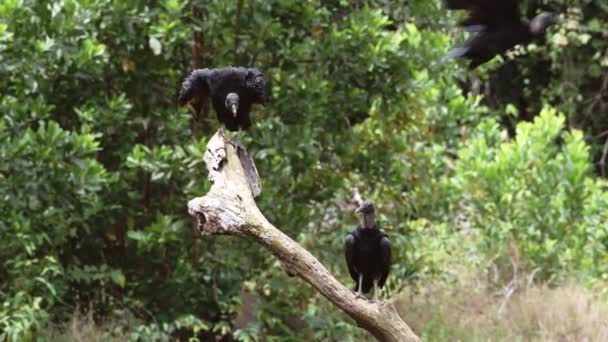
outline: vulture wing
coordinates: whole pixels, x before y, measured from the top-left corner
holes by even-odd
[[[470,16],[460,24],[470,31],[476,32],[495,29],[495,28],[509,25],[520,22],[519,5],[519,0],[447,0],[447,8],[451,10],[467,10]]]
[[[514,46],[525,41],[528,37],[528,28],[523,24],[519,14],[519,0],[446,0],[448,10],[464,10],[468,12],[468,17],[460,24],[468,31],[477,33],[466,42],[464,46],[452,49],[441,61],[463,57],[470,60],[469,68],[473,69]]]
[[[357,282],[359,273],[355,265],[356,243],[357,245],[356,232],[353,232],[348,234],[345,240],[345,244],[344,248],[345,252],[345,257],[347,265],[351,278]]]
[[[383,232],[383,236],[384,235],[380,241],[381,261],[381,269],[382,275],[379,281],[379,287],[383,287],[385,283],[390,271],[391,259],[391,244],[387,236]]]
[[[198,116],[202,109],[208,106],[209,96],[209,80],[212,71],[209,69],[196,69],[183,81],[178,100],[178,104],[183,105],[190,103],[194,111],[196,116]]]

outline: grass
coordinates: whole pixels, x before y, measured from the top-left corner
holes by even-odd
[[[430,286],[414,293],[405,293],[396,301],[395,305],[402,316],[425,341],[608,341],[608,302],[606,296],[577,284],[569,284],[553,288],[542,285],[530,285],[521,283],[516,286],[511,283],[506,288],[498,289],[479,279],[471,279],[450,285]]]
[[[490,285],[486,278],[479,277],[471,278],[456,283],[428,285],[413,292],[404,292],[395,302],[395,306],[405,320],[424,341],[552,341],[590,341],[608,341],[608,301],[605,294],[574,284],[569,284],[559,287],[550,287],[542,285],[528,285],[526,281],[513,288],[509,297],[503,288]],[[60,330],[47,332],[44,340],[52,341],[103,342],[126,341],[132,339],[129,333],[116,328],[119,324],[110,324],[98,325],[88,315],[74,314],[68,325]]]
[[[95,323],[92,317],[83,315],[75,312],[67,326],[60,329],[49,329],[44,336],[44,340],[58,342],[110,342],[129,341],[129,338],[127,334],[117,332],[112,330],[112,324],[108,324],[100,325]]]

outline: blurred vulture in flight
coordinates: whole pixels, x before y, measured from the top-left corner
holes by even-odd
[[[190,104],[197,117],[210,98],[219,121],[230,131],[239,131],[248,129],[251,125],[250,114],[251,108],[254,103],[265,104],[268,95],[264,75],[256,68],[229,67],[221,69],[196,69],[184,80],[179,94],[178,101],[181,105]]]
[[[469,68],[472,69],[492,59],[495,55],[500,54],[519,44],[526,44],[536,37],[542,36],[548,26],[557,22],[557,18],[555,14],[545,12],[538,15],[531,20],[520,17],[518,0],[446,0],[448,10],[464,10],[468,12],[468,17],[460,24],[466,31],[477,33],[463,45],[464,47],[454,48],[445,56],[444,60],[461,57],[470,60]]]
[[[373,203],[365,200],[355,212],[361,215],[361,223],[357,228],[347,235],[345,242],[345,258],[350,275],[356,283],[355,288],[359,297],[364,293],[368,293],[372,287],[374,287],[374,299],[378,299],[378,287],[382,288],[389,274],[391,261],[391,245],[386,234],[377,226],[375,219],[375,209]]]

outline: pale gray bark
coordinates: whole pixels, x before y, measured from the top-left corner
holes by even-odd
[[[254,199],[254,193],[260,190],[255,183],[256,175],[252,176],[251,172],[246,172],[241,163],[242,153],[240,159],[235,144],[227,140],[222,133],[218,131],[209,142],[204,159],[209,171],[209,178],[214,184],[205,196],[193,199],[188,204],[189,213],[196,219],[198,229],[202,235],[232,235],[250,238],[265,246],[281,263],[288,274],[297,276],[309,284],[336,306],[353,318],[359,326],[367,330],[379,340],[400,342],[419,341],[419,339],[399,316],[390,302],[373,302],[366,299],[356,297],[354,292],[337,281],[313,255],[271,224],[259,210]],[[336,251],[336,255],[342,255],[342,251]],[[250,184],[253,178],[255,184]]]

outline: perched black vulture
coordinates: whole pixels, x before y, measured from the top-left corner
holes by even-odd
[[[345,240],[345,257],[349,272],[352,278],[356,282],[355,289],[360,297],[362,292],[367,294],[374,285],[374,298],[378,299],[378,287],[383,287],[390,271],[391,257],[391,245],[387,236],[377,225],[375,221],[375,211],[373,203],[369,201],[365,201],[355,212],[361,214],[361,224],[354,230],[348,234]]]
[[[191,103],[197,116],[210,97],[219,121],[230,131],[246,130],[251,126],[250,115],[251,108],[253,103],[264,104],[267,98],[266,82],[263,74],[256,68],[229,67],[221,69],[196,69],[183,82],[178,100],[181,105]]]
[[[446,0],[448,10],[466,10],[470,14],[461,24],[468,32],[476,32],[477,34],[467,41],[463,47],[452,49],[443,59],[464,57],[470,60],[469,68],[472,69],[492,59],[495,55],[500,54],[517,45],[527,43],[537,36],[542,36],[548,26],[557,22],[555,14],[545,12],[538,15],[530,21],[519,16],[519,0]]]

